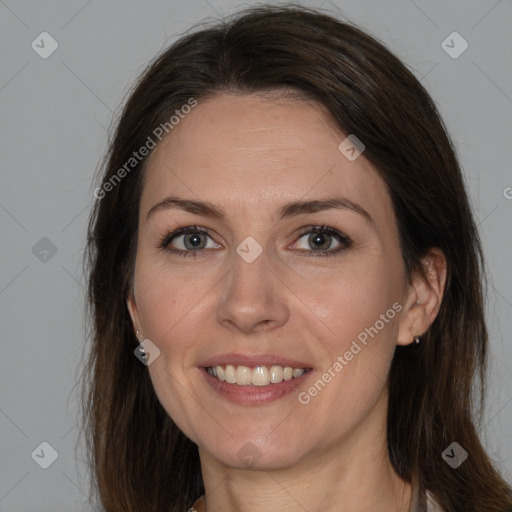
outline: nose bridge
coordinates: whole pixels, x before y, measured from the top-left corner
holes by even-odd
[[[265,326],[275,326],[283,324],[288,317],[288,307],[282,283],[276,277],[268,253],[254,240],[249,237],[237,246],[232,259],[232,268],[226,277],[217,312],[219,322],[236,326],[246,332]]]
[[[258,244],[256,247],[255,242],[245,239],[236,249],[236,254],[233,255],[232,270],[230,278],[232,291],[241,292],[245,295],[245,291],[252,289],[257,292],[256,287],[260,287],[259,292],[269,293],[268,287],[272,285],[271,280],[272,272],[270,268],[269,254]]]

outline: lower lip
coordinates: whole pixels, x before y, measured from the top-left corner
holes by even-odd
[[[221,396],[235,403],[243,405],[256,405],[269,403],[290,394],[307,379],[312,371],[307,371],[301,376],[297,378],[293,378],[287,381],[284,380],[280,383],[271,384],[264,386],[257,386],[251,385],[243,386],[235,384],[231,384],[211,376],[205,368],[201,368],[203,374],[208,384]]]

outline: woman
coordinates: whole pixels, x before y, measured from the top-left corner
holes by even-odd
[[[484,381],[487,347],[481,271],[484,258],[456,156],[432,100],[406,67],[377,41],[351,25],[309,8],[262,6],[182,38],[149,65],[128,99],[112,141],[90,222],[88,246],[90,311],[93,322],[88,395],[84,403],[95,478],[103,508],[108,511],[252,511],[259,510],[356,511],[502,511],[512,509],[511,489],[494,468],[477,435],[472,390],[474,372]]]

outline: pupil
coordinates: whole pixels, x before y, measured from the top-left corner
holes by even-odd
[[[328,248],[330,244],[329,244],[328,240],[326,243],[326,238],[329,238],[324,234],[316,233],[311,236],[310,241],[318,248],[324,248],[324,249]]]
[[[193,234],[188,237],[185,238],[185,241],[189,243],[193,248],[197,248],[202,243],[201,240],[200,236],[197,234]]]

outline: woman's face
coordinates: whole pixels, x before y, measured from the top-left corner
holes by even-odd
[[[363,155],[337,148],[346,136],[337,131],[323,108],[314,102],[227,94],[200,101],[155,150],[147,168],[141,201],[134,292],[128,303],[136,327],[160,350],[160,355],[147,367],[159,401],[181,430],[206,454],[231,467],[279,468],[301,463],[353,441],[363,430],[368,436],[381,435],[385,425],[387,376],[396,344],[407,342],[405,320],[413,295],[406,281],[392,205],[385,184]],[[190,232],[175,233],[186,227]]]

